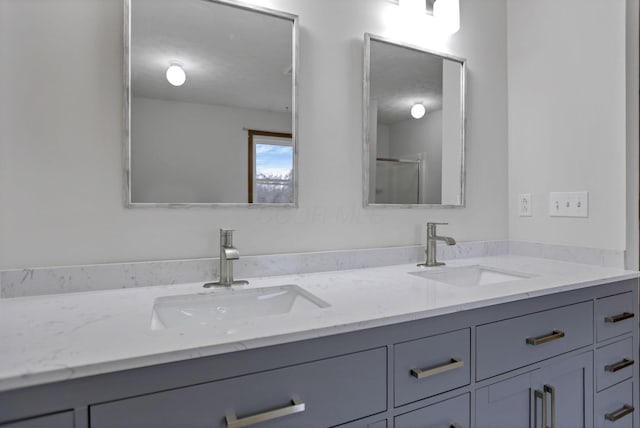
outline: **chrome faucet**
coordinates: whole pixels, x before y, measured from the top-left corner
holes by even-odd
[[[220,229],[220,267],[219,271],[220,277],[219,281],[204,284],[205,289],[216,286],[247,285],[249,282],[245,280],[233,280],[233,261],[240,259],[239,251],[233,246],[233,234],[234,230],[226,229]]]
[[[427,224],[426,256],[426,262],[418,265],[424,267],[442,266],[446,264],[442,262],[437,262],[436,257],[436,241],[442,241],[449,245],[456,245],[456,240],[450,237],[440,236],[436,235],[436,225],[448,225],[448,223],[431,223],[431,222]]]

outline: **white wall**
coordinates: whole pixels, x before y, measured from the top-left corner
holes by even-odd
[[[248,129],[287,133],[291,133],[291,113],[276,112],[133,97],[131,130],[132,134],[132,201],[142,203],[201,202],[247,203],[248,198]]]
[[[507,0],[508,29],[509,233],[509,239],[622,250],[626,247],[625,226],[626,195],[625,156],[626,145],[625,94],[625,0]],[[554,191],[590,191],[590,218],[553,218],[548,216],[548,193]],[[533,198],[533,218],[517,217],[517,197],[518,193],[531,193]]]
[[[299,79],[300,209],[127,209],[123,208],[122,147],[122,2],[114,0],[0,0],[0,116],[2,120],[0,143],[2,159],[0,181],[0,268],[216,256],[219,226],[237,228],[235,242],[243,255],[254,254],[415,244],[423,242],[426,221],[449,221],[451,225],[441,231],[460,240],[507,239],[507,158],[506,31],[505,0],[461,0],[461,31],[448,40],[428,34],[426,25],[416,27],[397,19],[397,5],[386,0],[258,0],[254,2],[300,15],[301,66]],[[364,31],[464,56],[469,62],[467,202],[465,209],[363,209],[362,202],[362,66]]]
[[[639,120],[640,116],[639,101],[640,86],[639,82],[640,76],[639,56],[640,52],[640,31],[639,24],[640,8],[638,0],[626,0],[627,9],[626,30],[626,97],[627,167],[626,173],[627,179],[627,184],[626,263],[626,268],[638,270],[640,266],[640,227],[639,220],[640,184],[639,163],[640,158],[639,143]]]

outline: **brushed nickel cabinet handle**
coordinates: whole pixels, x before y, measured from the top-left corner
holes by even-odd
[[[534,390],[534,428],[538,428],[538,412],[537,407],[538,399],[540,399],[542,403],[542,423],[539,428],[547,428],[546,422],[547,420],[546,394],[539,390]]]
[[[451,358],[450,361],[445,364],[433,367],[427,368],[417,368],[411,369],[410,374],[414,377],[418,379],[422,379],[439,374],[452,370],[463,367],[465,363],[463,359]]]
[[[623,407],[613,412],[604,414],[605,419],[609,421],[614,422],[628,415],[633,413],[635,409],[634,408],[633,406],[625,404]]]
[[[228,428],[239,428],[251,426],[260,423],[280,418],[305,411],[305,403],[302,401],[297,399],[293,399],[290,405],[285,407],[238,419],[234,412],[226,416],[226,423]]]
[[[635,314],[634,313],[624,312],[624,313],[612,316],[605,317],[604,320],[607,323],[616,323],[632,318],[634,318]]]
[[[555,330],[549,335],[538,337],[531,337],[526,339],[526,343],[534,346],[542,344],[556,340],[565,337],[565,333],[559,330]]]
[[[544,389],[545,397],[547,393],[549,393],[551,400],[551,428],[556,428],[556,411],[555,388],[552,386],[548,385],[544,385]],[[546,419],[545,422],[546,424]]]
[[[634,365],[634,361],[635,360],[626,358],[621,361],[617,363],[605,366],[605,371],[614,373],[627,367]]]

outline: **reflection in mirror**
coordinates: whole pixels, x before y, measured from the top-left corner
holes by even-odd
[[[392,42],[381,37],[365,34],[364,121],[364,205],[419,205],[464,206],[464,121],[465,63],[462,59]]]
[[[126,114],[125,160],[127,206],[141,206],[271,204],[289,206],[297,204],[296,81],[297,18],[292,15],[224,0],[127,0],[127,44],[125,48]]]

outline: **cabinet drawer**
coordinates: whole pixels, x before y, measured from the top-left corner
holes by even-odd
[[[626,339],[603,347],[596,350],[595,358],[596,374],[596,382],[597,390],[600,391],[631,377],[633,374],[634,365],[636,364],[633,351],[633,339],[630,337]]]
[[[344,423],[386,410],[387,386],[387,352],[385,347],[295,366],[258,373],[94,406],[90,408],[91,428],[145,427],[156,428],[227,427],[226,415],[235,415],[238,420],[257,415],[264,415],[260,428],[310,427],[325,427]]]
[[[631,332],[635,321],[636,308],[634,306],[633,296],[631,292],[621,294],[599,299],[596,300],[595,316],[596,318],[596,331],[597,341],[602,341],[626,333]]]
[[[395,405],[398,406],[425,398],[466,385],[470,384],[470,328],[394,345],[394,377]]]
[[[448,427],[466,428],[470,427],[470,401],[469,394],[466,394],[407,413],[395,417],[395,428],[439,428]]]
[[[593,306],[592,301],[581,303],[527,315],[483,325],[477,327],[477,379],[480,380],[543,360],[593,343]]]
[[[73,411],[68,411],[51,415],[34,418],[6,424],[4,425],[0,425],[0,428],[74,428],[74,416]]]
[[[631,428],[635,427],[634,420],[636,418],[637,410],[632,411],[633,407],[633,382],[629,380],[601,392],[596,395],[595,415],[595,428]]]

